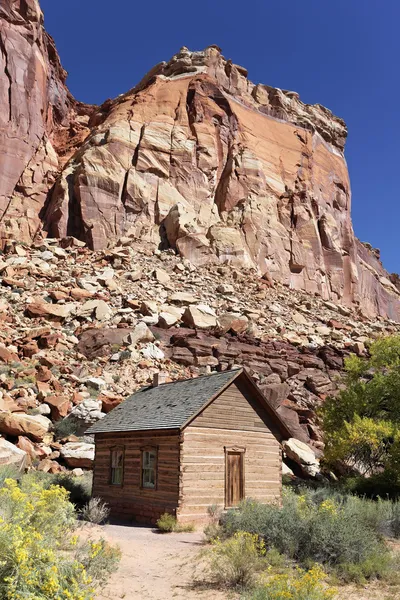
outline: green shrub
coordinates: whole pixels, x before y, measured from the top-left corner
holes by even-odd
[[[266,552],[265,557],[269,565],[273,568],[277,570],[282,570],[286,568],[288,564],[288,561],[285,555],[281,554],[277,549],[273,547]]]
[[[203,531],[205,538],[206,542],[210,543],[223,536],[223,530],[221,526],[217,523],[211,522],[213,523],[211,523],[204,527]]]
[[[0,597],[6,600],[48,600],[58,598],[80,600],[93,600],[98,587],[116,567],[119,557],[119,551],[111,547],[103,540],[97,542],[89,541],[80,546],[78,536],[73,535],[77,525],[76,513],[65,489],[53,485],[47,488],[31,478],[23,477],[20,483],[8,478],[0,492]]]
[[[245,596],[246,600],[330,600],[336,596],[336,589],[324,586],[323,582],[325,575],[320,566],[314,566],[309,572],[298,570],[296,574],[285,574],[272,577],[263,584],[259,585],[247,595]]]
[[[397,523],[397,511],[395,519],[391,518],[393,505],[388,502],[373,502],[349,496],[339,501],[319,496],[314,492],[305,491],[300,495],[286,490],[282,507],[274,505],[265,505],[246,500],[237,510],[228,512],[223,519],[223,527],[226,534],[231,535],[238,531],[245,531],[261,536],[265,542],[267,548],[275,548],[278,552],[307,566],[315,562],[319,563],[332,570],[344,565],[365,565],[365,576],[368,576],[366,564],[379,554],[384,562],[389,554],[381,534],[391,521]],[[380,576],[371,569],[371,576]]]
[[[77,508],[82,507],[90,501],[92,492],[92,485],[93,473],[88,471],[80,478],[68,473],[62,473],[51,476],[51,483],[58,485],[66,489],[69,493],[69,499]]]
[[[2,466],[0,469],[0,490],[4,485],[5,480],[10,479],[16,480],[21,474],[18,468],[15,467],[11,465],[5,465],[7,466]]]
[[[195,530],[194,524],[190,523],[182,524],[177,522],[175,517],[169,513],[164,513],[156,522],[157,527],[161,532],[165,533],[176,532],[176,533],[183,532],[191,532]]]
[[[208,554],[210,571],[213,581],[218,585],[233,588],[237,587],[242,588],[246,588],[254,584],[257,573],[267,566],[265,558],[265,547],[264,543],[257,535],[239,531],[231,537],[223,541],[217,539],[213,544]]]
[[[164,533],[176,531],[175,530],[177,523],[176,518],[172,515],[168,513],[164,513],[157,521],[156,523],[157,527],[161,532],[166,532]]]
[[[76,419],[70,416],[62,419],[56,422],[53,427],[56,439],[62,439],[67,437],[71,435],[76,435],[79,431],[80,426]]]
[[[370,358],[364,358],[353,355],[344,360],[346,373],[339,394],[326,400],[320,412],[323,419],[323,426],[325,437],[325,460],[334,467],[338,463],[350,472],[359,472],[365,475],[376,475],[383,472],[398,490],[400,474],[400,334],[375,340],[369,348]]]

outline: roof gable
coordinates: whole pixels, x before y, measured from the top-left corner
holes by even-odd
[[[233,370],[162,384],[156,387],[148,386],[133,394],[89,429],[87,434],[167,429],[184,429],[230,385],[237,379],[244,380],[249,387],[252,395],[265,411],[277,428],[281,438],[290,438],[291,434],[283,421],[266,399],[254,381],[242,367]]]
[[[242,368],[185,380],[178,380],[174,382],[162,384],[156,387],[149,386],[140,390],[129,397],[123,402],[90,428],[87,434],[123,431],[133,431],[159,429],[180,429],[211,400],[241,373]]]

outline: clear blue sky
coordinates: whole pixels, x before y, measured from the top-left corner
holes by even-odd
[[[64,68],[69,72],[68,85],[77,99],[90,103],[98,103],[129,90],[155,63],[169,59],[183,44],[191,49],[201,49],[211,44],[218,44],[226,57],[246,67],[252,81],[297,91],[304,102],[323,104],[346,120],[349,130],[346,155],[351,177],[353,200],[352,214],[356,234],[360,239],[380,248],[384,265],[390,271],[400,272],[400,262],[397,245],[400,219],[399,186],[400,158],[400,32],[400,0],[246,0],[204,0],[200,2],[153,0],[41,0],[47,30],[54,36]]]

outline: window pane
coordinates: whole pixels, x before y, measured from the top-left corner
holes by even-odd
[[[122,449],[116,449],[111,451],[111,484],[116,485],[122,485],[123,481],[123,459],[124,457]]]
[[[112,470],[112,483],[118,485],[122,484],[122,468],[117,468]]]
[[[144,450],[142,453],[142,486],[145,488],[155,488],[156,476],[156,460],[157,458],[156,451],[150,450]]]

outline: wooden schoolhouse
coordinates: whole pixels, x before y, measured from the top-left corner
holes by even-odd
[[[236,506],[247,497],[263,502],[281,501],[282,471],[281,441],[291,436],[288,429],[252,379],[243,368],[233,370],[167,383],[156,382],[133,394],[92,427],[88,433],[95,435],[96,449],[94,467],[93,494],[107,502],[114,517],[152,523],[164,512],[172,513],[181,522],[206,522],[210,505],[225,509]]]

